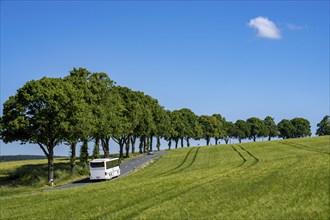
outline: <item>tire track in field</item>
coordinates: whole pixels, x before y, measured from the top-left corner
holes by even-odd
[[[169,171],[167,172],[171,172],[177,169],[178,169],[183,166],[189,157],[193,149],[194,151],[194,148],[193,148],[191,148],[186,155],[182,162],[176,167]]]
[[[242,155],[240,151],[238,151],[232,144],[231,146],[233,149],[243,160],[244,161],[242,165],[245,163],[246,163],[247,159]]]
[[[243,169],[246,169],[256,165],[258,162],[259,164],[260,159],[257,157],[240,145],[236,145],[241,149],[236,148],[234,145],[231,145],[231,146],[236,153],[243,159],[243,163],[240,165],[242,166],[247,163],[249,162],[249,164]],[[253,160],[252,163],[250,162],[252,157]],[[248,158],[247,156],[248,154]]]
[[[193,150],[197,148],[194,148],[194,147],[190,149],[180,164],[176,167],[159,175],[160,176],[167,176],[167,175],[179,172],[182,170],[187,169],[185,168],[182,169],[186,163],[192,153]],[[199,146],[193,157],[193,161],[188,164],[188,167],[192,165],[192,164],[195,160],[197,156],[198,151],[200,147]]]
[[[249,151],[247,149],[240,145],[238,145],[239,147],[254,159],[256,161],[250,166],[253,166],[260,162],[260,159],[254,155]]]
[[[198,152],[200,149],[200,147],[198,147],[193,156],[192,154],[192,158],[193,157],[191,162],[186,166],[183,166],[183,164],[180,168],[173,171],[172,172],[171,174],[174,174],[179,173],[187,169],[191,166],[192,166],[192,165],[196,160]]]
[[[315,152],[316,153],[330,155],[330,153],[321,151],[319,150],[314,149],[310,148],[312,149],[307,149],[307,147],[309,148],[311,147],[306,145],[300,144],[298,144],[286,141],[281,141],[278,143],[280,143],[284,145],[293,147],[299,149],[311,152]]]
[[[188,168],[196,161],[197,155],[200,149],[200,147],[198,147],[195,153],[191,162],[189,162],[191,163],[187,165],[189,166],[187,166],[183,169],[180,171],[187,169]]]

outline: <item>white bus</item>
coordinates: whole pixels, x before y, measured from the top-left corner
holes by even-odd
[[[106,158],[102,159],[95,159],[91,161],[89,165],[90,169],[90,180],[100,180],[104,179],[107,180],[111,179],[120,175],[119,158]]]

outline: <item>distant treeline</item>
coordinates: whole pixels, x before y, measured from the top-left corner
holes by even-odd
[[[92,158],[100,158],[100,145],[106,158],[110,156],[110,138],[119,144],[119,157],[129,156],[129,152],[135,153],[137,145],[140,153],[152,151],[154,145],[159,151],[162,138],[168,142],[168,148],[171,149],[173,142],[178,147],[190,146],[190,140],[205,139],[208,146],[213,138],[216,145],[221,139],[228,143],[230,139],[235,138],[239,140],[248,139],[255,141],[259,138],[267,137],[270,141],[271,137],[292,138],[311,136],[311,126],[309,120],[302,118],[284,119],[276,125],[271,115],[262,120],[254,116],[246,120],[228,121],[219,113],[198,116],[194,112],[187,108],[171,111],[167,110],[159,104],[158,100],[140,91],[133,91],[126,87],[119,86],[105,73],[101,72],[93,73],[83,68],[74,68],[69,75],[63,78],[51,78],[45,77],[39,80],[32,80],[28,82],[4,103],[3,115],[0,119],[0,137],[6,143],[15,141],[38,144],[48,159],[49,174],[48,179],[51,184],[54,176],[54,148],[61,143],[65,143],[70,146],[71,153],[70,158],[71,176],[75,173],[76,148],[78,143],[82,143],[80,150],[80,160],[86,167],[88,160],[88,144],[91,140],[95,142]],[[318,135],[329,134],[329,116],[327,116],[319,123]]]
[[[0,156],[0,162],[16,161],[25,160],[32,160],[47,159],[47,157],[46,156],[34,155],[4,155]],[[64,158],[59,156],[58,156],[54,156],[54,158]]]

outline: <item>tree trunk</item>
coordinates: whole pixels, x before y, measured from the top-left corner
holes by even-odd
[[[148,153],[150,151],[153,151],[153,138],[151,135],[150,140],[150,144]]]
[[[228,144],[229,140],[229,138],[226,138],[224,139],[226,144]]]
[[[43,144],[39,143],[38,144],[39,146],[47,157],[48,163],[48,185],[52,186],[53,185],[54,175],[54,161],[53,156],[54,158],[53,150],[56,145],[57,144],[51,144],[53,142],[48,142],[50,143],[50,146],[44,146]]]
[[[210,138],[206,138],[206,139],[207,144],[206,142],[207,146],[210,144]]]
[[[137,136],[136,138],[136,136],[132,136],[131,139],[132,152],[131,150],[132,154],[136,153],[135,152],[135,145]]]
[[[161,145],[160,140],[160,136],[157,136],[157,142],[156,147],[158,151],[160,151],[160,147]]]
[[[256,135],[253,136],[253,141],[256,142]]]
[[[146,153],[148,145],[149,145],[148,140],[148,138],[146,137],[144,137],[143,146],[143,153]]]
[[[190,147],[190,143],[189,138],[186,138],[187,146],[188,147]]]
[[[140,155],[141,154],[143,153],[143,149],[142,151],[143,147],[143,139],[145,138],[141,137],[140,138],[139,151]]]
[[[71,149],[70,162],[70,176],[73,177],[75,176],[75,169],[76,153],[76,148],[77,142],[72,142],[70,145]]]
[[[242,140],[241,138],[238,139],[239,141],[240,144]]]
[[[220,139],[216,138],[215,139],[215,145],[218,145],[218,140]]]
[[[175,140],[175,148],[179,147],[178,146],[178,143],[179,139],[177,137]]]
[[[49,146],[48,148],[47,146],[49,153],[47,156],[48,160],[48,185],[53,186],[54,176],[54,151],[53,153],[54,148],[53,146]]]
[[[129,156],[130,142],[130,137],[128,137],[126,141],[126,146],[125,151],[126,149],[126,153],[125,157],[128,158]]]
[[[268,136],[268,141],[271,141],[271,136]]]
[[[109,148],[110,137],[106,137],[101,140],[102,144],[102,148],[104,153],[104,158],[108,158],[110,157],[110,153]]]
[[[120,140],[119,141],[119,148],[120,146],[119,158],[122,159],[123,157],[123,151],[124,145],[124,141]]]
[[[183,149],[184,145],[184,138],[182,136],[181,141],[181,146]]]
[[[172,143],[172,139],[169,139],[168,142],[168,148],[170,151]]]
[[[118,139],[113,137],[113,139],[119,146],[119,159],[122,159],[124,156],[124,146],[126,142],[127,138],[127,137],[123,135],[118,138]]]

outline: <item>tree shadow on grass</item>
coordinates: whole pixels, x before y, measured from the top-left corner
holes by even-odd
[[[11,187],[30,186],[34,186],[43,185],[47,183],[48,173],[48,164],[34,164],[30,165],[24,165],[11,172],[8,172],[6,176],[0,176],[0,187]],[[54,166],[54,180],[58,179],[69,178],[69,162],[57,162]]]

